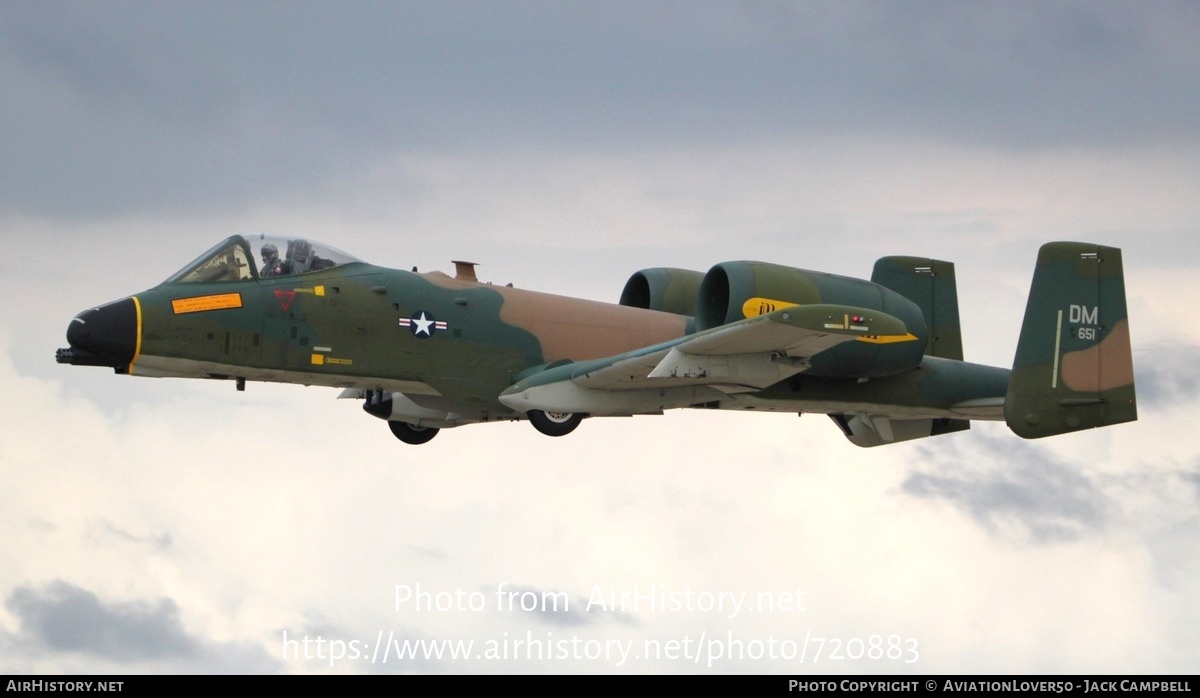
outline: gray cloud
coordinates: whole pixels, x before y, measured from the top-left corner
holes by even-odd
[[[1111,518],[1109,499],[1096,482],[1081,472],[1079,465],[1061,461],[1040,447],[1006,438],[1002,440],[974,433],[954,443],[941,442],[934,446],[921,446],[922,458],[928,465],[921,471],[912,473],[901,486],[905,492],[918,497],[945,500],[964,511],[985,528],[1000,536],[1041,543],[1050,543],[1073,540],[1105,530]]]
[[[103,534],[125,542],[146,546],[157,552],[165,552],[172,546],[172,537],[168,531],[157,535],[138,535],[117,527],[112,523],[106,520],[99,520],[93,524]]]
[[[407,549],[415,556],[430,559],[445,559],[447,556],[445,550],[436,547],[416,545],[409,545]]]
[[[0,16],[0,137],[7,164],[0,178],[0,205],[25,212],[108,213],[147,209],[183,211],[303,199],[409,151],[523,147],[619,150],[711,143],[730,145],[767,138],[875,133],[970,141],[1019,148],[1066,144],[1159,142],[1193,138],[1200,115],[1200,49],[1191,38],[1200,24],[1200,9],[1188,2],[1162,2],[1150,14],[1124,3],[870,4],[688,4],[589,4],[361,3],[336,7],[319,3],[68,3],[4,3]]]
[[[1178,408],[1183,404],[1195,402],[1200,396],[1200,348],[1192,345],[1160,345],[1146,348],[1135,357],[1135,381],[1139,404],[1150,409],[1169,409]]]
[[[6,601],[6,608],[21,620],[24,634],[53,650],[85,652],[109,659],[126,661],[135,660],[192,657],[199,650],[199,644],[183,630],[177,606],[170,600],[104,603],[94,593],[58,580],[41,589],[22,587],[15,590]]]
[[[1194,493],[1198,501],[1200,501],[1200,457],[1193,462],[1191,467],[1187,470],[1182,471],[1178,474],[1183,480],[1194,487]]]
[[[260,648],[228,643],[212,643],[188,633],[181,621],[178,606],[169,598],[146,601],[107,602],[92,592],[60,580],[38,588],[23,586],[13,590],[4,605],[21,623],[20,634],[14,638],[22,648],[22,653],[36,655],[39,648],[51,653],[78,653],[121,664],[149,664],[207,672],[269,671],[277,665]]]

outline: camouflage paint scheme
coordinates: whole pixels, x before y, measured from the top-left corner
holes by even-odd
[[[1041,248],[1005,403],[1005,418],[1012,430],[1027,439],[1136,420],[1136,402],[1121,253],[1119,249],[1097,246],[1083,250],[1060,244]]]
[[[726,262],[702,272],[667,268],[645,269],[631,276],[617,305],[480,283],[471,263],[458,262],[456,276],[379,268],[309,240],[233,236],[158,286],[78,315],[67,329],[70,348],[57,352],[60,364],[107,366],[127,375],[220,379],[281,382],[344,388],[341,396],[363,399],[366,412],[386,420],[396,436],[407,443],[425,443],[442,428],[487,421],[529,419],[541,432],[558,437],[572,431],[585,416],[649,414],[684,407],[828,414],[852,443],[868,447],[967,429],[971,419],[1005,420],[1018,435],[1032,438],[1135,420],[1136,409],[1120,250],[1081,243],[1050,243],[1041,250],[1013,370],[966,363],[963,356],[953,264],[921,257],[884,257],[877,262],[870,281],[758,262]]]

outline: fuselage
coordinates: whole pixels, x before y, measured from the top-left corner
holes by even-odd
[[[456,276],[381,268],[305,239],[232,236],[151,289],[79,314],[68,327],[69,349],[58,350],[59,363],[104,366],[136,376],[217,379],[290,383],[344,388],[343,396],[363,398],[365,411],[388,422],[398,439],[423,444],[440,428],[498,419],[528,419],[545,435],[565,436],[586,416],[623,416],[687,407],[828,414],[855,444],[872,446],[966,429],[969,419],[1004,420],[1023,436],[1036,437],[1136,419],[1119,250],[1078,243],[1052,243],[1043,247],[1016,363],[1024,374],[963,361],[952,263],[911,257],[881,257],[870,281],[758,262],[722,262],[705,273],[663,268],[643,270],[632,276],[618,305],[479,282],[470,263],[457,263]]]
[[[72,328],[110,326],[97,353],[109,355],[120,370],[136,376],[237,379],[399,392],[412,396],[438,396],[451,401],[453,410],[474,420],[503,417],[512,411],[495,398],[525,372],[561,362],[586,362],[662,343],[687,334],[688,318],[674,314],[462,280],[437,272],[420,274],[356,263],[303,276],[202,283],[169,282],[82,314]],[[967,400],[1004,395],[1008,370],[927,357],[916,370],[861,382],[799,374],[772,387],[736,398],[741,408],[799,412],[861,409],[864,404],[909,405],[914,414],[949,414],[947,407]],[[77,331],[71,344],[87,351],[97,346]]]
[[[439,272],[420,274],[355,262],[301,276],[207,282],[168,282],[135,295],[80,314],[67,333],[73,348],[106,358],[118,371],[137,376],[239,379],[398,392],[418,396],[439,396],[452,402],[454,411],[477,420],[500,417],[512,412],[495,399],[521,372],[556,362],[600,358],[683,336],[688,320],[677,315],[458,279]]]

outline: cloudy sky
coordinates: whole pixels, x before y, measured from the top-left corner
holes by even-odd
[[[1200,7],[1193,2],[609,3],[44,2],[0,2],[0,387],[0,673],[262,672],[266,673],[527,672],[809,673],[1194,671],[1200,658],[1200,439],[1195,431],[1200,335],[1187,310],[1200,304]],[[522,422],[449,429],[423,448],[400,445],[381,423],[327,389],[132,378],[52,362],[75,312],[153,286],[224,236],[243,231],[309,236],[381,265],[447,269],[449,259],[475,259],[484,280],[615,302],[629,273],[652,265],[705,269],[720,261],[751,258],[863,277],[882,254],[922,254],[956,261],[968,359],[1010,365],[1037,246],[1049,240],[1085,240],[1124,248],[1141,421],[1108,429],[1027,443],[992,422],[961,434],[860,451],[822,416],[691,413],[586,422],[569,438],[547,439]]]

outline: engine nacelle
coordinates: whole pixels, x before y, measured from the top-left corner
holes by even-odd
[[[695,316],[698,293],[701,282],[705,276],[702,272],[672,268],[652,268],[639,271],[629,278],[620,297],[620,305],[660,311],[691,317]]]
[[[805,372],[816,376],[869,378],[891,375],[911,369],[920,363],[927,343],[927,323],[919,307],[904,296],[870,281],[758,262],[734,261],[715,265],[704,277],[700,285],[696,311],[696,330],[700,331],[770,312],[791,305],[836,304],[881,311],[905,322],[910,338],[879,338],[863,337],[827,350],[813,357],[811,367]]]

